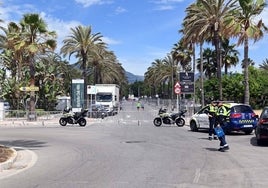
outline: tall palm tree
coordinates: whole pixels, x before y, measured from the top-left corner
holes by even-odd
[[[172,54],[170,54],[165,57],[162,62],[163,62],[163,68],[161,72],[161,75],[163,80],[167,80],[169,83],[167,84],[171,87],[168,87],[168,93],[171,93],[171,98],[173,101],[174,95],[173,91],[174,83],[174,82],[178,80],[177,72],[178,70],[177,59],[176,61],[173,57],[174,53]]]
[[[217,75],[219,82],[219,90],[220,100],[222,97],[222,93],[221,72],[220,49],[220,36],[225,32],[226,19],[231,15],[232,11],[236,9],[236,0],[197,0],[197,2],[189,6],[186,10],[187,14],[184,21],[184,32],[187,36],[191,36],[191,33],[196,34],[195,39],[206,41],[212,41],[212,43],[215,47],[216,54],[217,70]]]
[[[175,44],[174,44],[172,49],[171,54],[174,60],[175,62],[176,60],[176,64],[181,66],[183,70],[187,71],[191,71],[192,67],[191,67],[190,63],[192,59],[191,57],[192,53],[192,50],[189,48],[192,48],[191,45],[186,45],[188,46],[183,45],[183,40],[180,40],[180,41]]]
[[[61,49],[61,53],[64,57],[69,54],[69,58],[74,54],[77,58],[81,58],[82,60],[82,65],[81,65],[83,73],[84,85],[84,96],[85,100],[83,101],[84,107],[85,108],[87,108],[88,100],[87,94],[88,76],[87,72],[88,68],[88,63],[89,65],[88,58],[89,54],[96,50],[96,45],[99,44],[104,44],[102,40],[102,35],[99,33],[93,34],[90,26],[83,26],[79,25],[78,27],[72,28],[71,29],[71,35],[67,36],[67,38],[63,40],[63,45]]]
[[[54,50],[56,47],[56,39],[55,41],[56,34],[54,31],[50,31],[47,29],[47,25],[43,19],[37,14],[25,14],[18,25],[16,27],[20,29],[21,33],[12,33],[14,38],[18,38],[21,40],[16,41],[15,49],[24,51],[24,55],[26,63],[29,67],[30,81],[30,86],[33,87],[35,86],[35,61],[36,55],[44,53],[48,50]],[[35,95],[32,90],[30,93],[30,109],[29,118],[33,119],[31,115],[35,113]],[[14,26],[17,24],[15,23],[9,23]],[[34,120],[36,118],[35,114],[34,116]]]
[[[229,28],[237,37],[238,35],[238,45],[244,44],[244,81],[245,85],[244,98],[244,102],[245,104],[249,104],[250,95],[249,88],[249,77],[248,68],[249,64],[248,59],[249,59],[248,55],[249,47],[249,40],[253,38],[254,42],[255,42],[259,40],[263,37],[264,31],[267,31],[267,27],[264,24],[261,19],[256,22],[255,18],[263,11],[266,5],[265,0],[239,0],[240,9],[239,10],[234,12],[232,17],[229,18]]]
[[[158,91],[157,91],[159,87],[163,81],[162,77],[160,76],[161,72],[163,69],[163,60],[161,59],[155,59],[152,63],[152,64],[147,70],[145,74],[145,82],[149,85],[153,87],[153,90],[154,94],[158,94]]]

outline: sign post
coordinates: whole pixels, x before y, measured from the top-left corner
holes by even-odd
[[[176,82],[175,86],[174,87],[174,91],[177,96],[177,112],[179,112],[179,96],[181,93],[181,86],[179,82]]]

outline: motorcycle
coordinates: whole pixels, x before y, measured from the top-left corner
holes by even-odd
[[[79,124],[79,125],[84,127],[84,125],[85,127],[87,122],[86,119],[84,117],[88,116],[87,115],[88,110],[83,108],[81,112],[75,112],[74,114],[70,113],[71,109],[64,109],[63,113],[63,117],[60,118],[59,123],[61,126],[65,126],[68,124],[66,123],[73,124]]]
[[[162,123],[167,124],[174,124],[174,123],[179,127],[181,127],[185,125],[185,119],[182,117],[185,117],[185,112],[186,114],[187,110],[182,110],[178,113],[167,113],[167,110],[165,109],[160,108],[159,112],[158,113],[159,117],[156,117],[153,121],[154,125],[158,127],[162,125]]]

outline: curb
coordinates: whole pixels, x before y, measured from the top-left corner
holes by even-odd
[[[14,162],[16,161],[17,157],[17,151],[15,149],[11,148],[8,149],[11,149],[13,152],[13,154],[7,161],[0,163],[0,172],[2,172],[4,170],[10,169]]]

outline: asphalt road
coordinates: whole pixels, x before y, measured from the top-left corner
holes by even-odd
[[[144,111],[136,111],[135,104],[129,103],[123,105],[123,111],[116,116],[94,122],[85,127],[71,126],[61,127],[57,125],[49,127],[24,127],[0,128],[0,144],[8,145],[33,152],[35,157],[28,166],[21,166],[21,171],[11,176],[0,179],[0,188],[74,188],[165,188],[226,187],[233,188],[260,188],[268,186],[268,159],[268,146],[258,147],[254,135],[233,134],[226,137],[231,149],[225,153],[217,151],[219,144],[218,140],[208,141],[206,132],[190,132],[188,126],[180,127],[173,125],[166,125],[156,128],[152,123],[155,111],[146,106]]]

